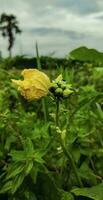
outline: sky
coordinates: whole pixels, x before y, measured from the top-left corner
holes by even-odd
[[[13,55],[19,55],[23,54],[24,55],[31,56],[35,55],[35,45],[37,41],[39,47],[39,51],[40,55],[52,55],[60,57],[64,57],[72,50],[81,46],[85,46],[89,48],[95,48],[100,51],[103,51],[103,0],[0,0],[0,15],[5,12],[7,14],[15,14],[19,23],[19,27],[22,29],[22,33],[16,37],[15,42],[13,49]],[[7,47],[8,44],[7,39],[3,38],[0,33],[0,48],[3,56],[8,56]]]

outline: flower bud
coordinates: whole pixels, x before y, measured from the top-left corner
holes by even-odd
[[[58,87],[57,83],[53,82],[52,81],[50,88],[54,88],[54,89],[58,88]]]
[[[63,81],[61,85],[61,88],[64,89],[66,88],[66,83]]]
[[[53,97],[57,97],[58,98],[59,97],[61,101],[63,98],[67,98],[73,91],[72,90],[72,85],[71,84],[67,84],[65,80],[64,81],[62,75],[59,75],[56,79],[52,81],[51,86],[49,88],[50,92],[55,96]]]
[[[61,134],[61,138],[64,140],[65,140],[66,134],[66,129],[64,129]]]
[[[69,96],[73,91],[69,89],[65,89],[63,92],[63,95],[65,98]]]
[[[59,127],[56,127],[56,132],[59,134],[61,134],[61,131]]]
[[[56,94],[62,94],[63,92],[64,91],[60,88],[58,88],[55,90]]]

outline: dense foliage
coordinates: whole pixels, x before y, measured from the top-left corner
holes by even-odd
[[[12,84],[10,79],[20,79],[20,69],[16,68],[8,67],[7,62],[7,58],[0,63],[0,146],[0,200],[55,200],[80,200],[86,199],[103,200],[103,68],[94,62],[86,61],[81,62],[73,60],[66,61],[66,67],[63,66],[63,63],[59,65],[55,63],[55,68],[51,68],[49,60],[49,66],[44,70],[51,80],[55,79],[60,74],[62,74],[64,79],[68,83],[72,85],[74,91],[68,99],[62,99],[60,102],[58,118],[58,124],[56,124],[56,103],[54,99],[49,96],[41,100],[29,102],[22,97],[16,90]],[[59,142],[61,137],[63,143]],[[57,125],[60,126],[57,131]]]

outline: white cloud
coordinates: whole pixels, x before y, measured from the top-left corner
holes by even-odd
[[[40,47],[40,52],[43,54],[48,54],[49,52],[56,51],[56,55],[63,56],[72,49],[82,45],[85,45],[91,48],[97,48],[98,50],[102,50],[102,45],[101,41],[102,39],[103,25],[102,20],[103,14],[102,10],[103,8],[103,4],[102,0],[79,0],[73,4],[74,0],[44,0],[46,1],[40,0],[17,0],[19,1],[13,0],[0,0],[0,13],[5,12],[9,14],[15,14],[20,22],[20,26],[23,31],[21,35],[17,37],[13,50],[14,54],[19,53],[33,55],[35,51],[35,43],[37,39]],[[6,41],[0,37],[1,48],[6,56],[8,51],[5,50],[7,45],[7,39]],[[72,32],[75,37],[71,37]],[[46,30],[43,32],[41,31]]]

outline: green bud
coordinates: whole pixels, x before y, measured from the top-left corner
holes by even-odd
[[[61,134],[61,131],[59,127],[56,127],[56,132],[60,134]]]
[[[54,89],[58,88],[58,86],[54,81],[53,84],[52,82],[50,88],[56,88]]]
[[[62,94],[63,92],[64,91],[60,88],[58,88],[54,91],[58,94]]]
[[[62,151],[63,151],[61,146],[57,147],[57,149],[58,153],[62,153]]]
[[[55,120],[56,116],[55,113],[51,113],[49,114],[52,119]]]
[[[68,97],[73,91],[69,89],[65,89],[63,92],[63,96],[66,97]]]
[[[64,140],[66,136],[66,130],[64,129],[61,133],[61,138]]]
[[[49,89],[49,90],[51,93],[55,93],[55,89],[59,88],[58,87],[58,85],[53,81],[50,86]]]
[[[63,89],[67,88],[66,87],[66,83],[62,82],[61,87]]]
[[[60,81],[59,80],[55,80],[55,82],[57,85]]]

